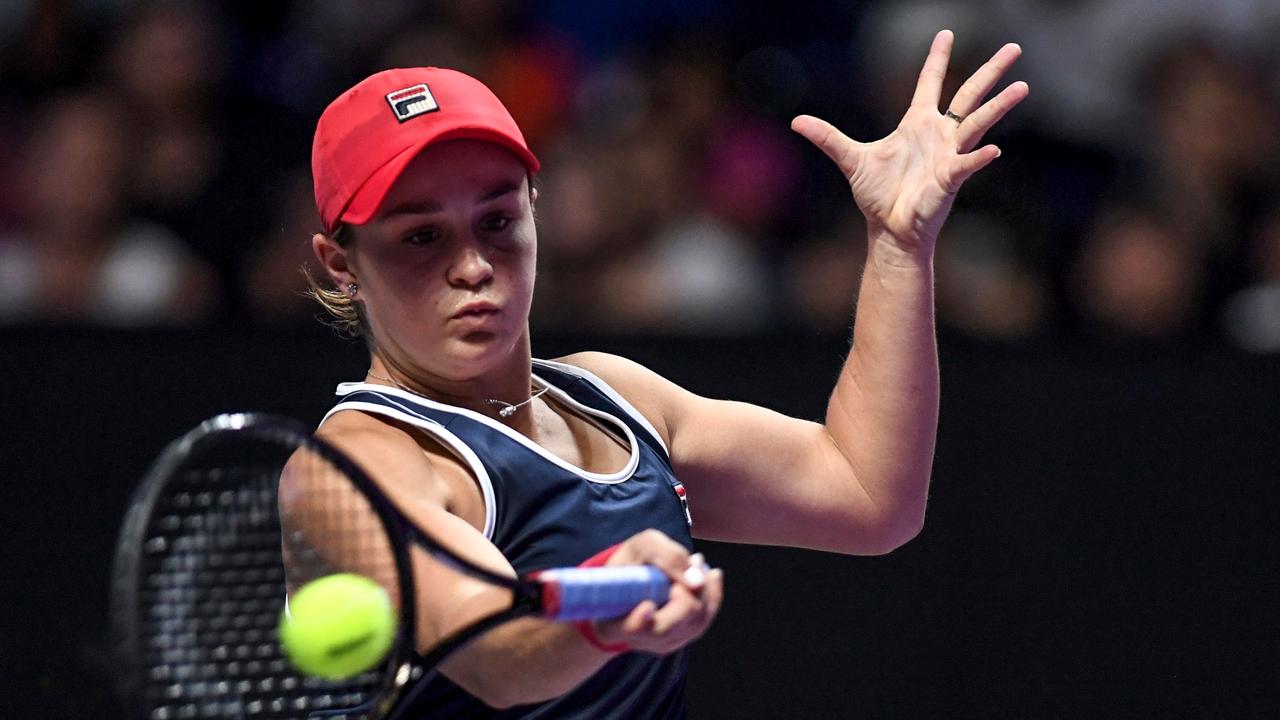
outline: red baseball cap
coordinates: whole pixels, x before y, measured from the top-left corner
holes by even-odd
[[[325,109],[318,122],[313,144],[312,165],[316,203],[325,232],[333,232],[341,223],[364,224],[373,218],[393,184],[417,154],[434,142],[453,139],[474,139],[494,142],[512,151],[534,173],[541,165],[529,149],[520,130],[502,102],[482,82],[455,70],[428,67],[385,70],[370,76],[342,94]]]

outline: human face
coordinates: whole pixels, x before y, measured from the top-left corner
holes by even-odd
[[[356,228],[356,240],[350,260],[361,287],[360,292],[377,351],[394,366],[449,382],[465,382],[499,369],[528,355],[528,319],[534,282],[536,235],[526,168],[512,153],[494,143],[457,139],[429,146],[411,163],[389,192],[374,220]]]

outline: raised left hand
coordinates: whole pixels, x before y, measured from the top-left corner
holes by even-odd
[[[938,109],[953,42],[953,33],[944,29],[935,36],[910,106],[897,128],[885,138],[869,143],[855,142],[827,122],[805,114],[794,119],[791,127],[823,150],[838,166],[850,183],[854,200],[866,217],[872,237],[893,243],[897,249],[919,258],[928,257],[959,188],[967,179],[998,157],[1001,151],[992,144],[973,150],[988,130],[1029,94],[1026,82],[1014,82],[989,101],[981,102],[1022,52],[1018,44],[1006,44],[961,86],[945,114]]]

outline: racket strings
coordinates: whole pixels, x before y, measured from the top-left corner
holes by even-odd
[[[282,490],[281,512],[284,534],[285,558],[290,587],[297,587],[311,580],[337,572],[355,572],[377,580],[389,589],[392,598],[398,598],[397,570],[386,530],[366,496],[355,489],[345,475],[321,458],[311,453],[299,453],[290,459],[287,471],[288,483]]]
[[[277,626],[294,570],[292,562],[286,579],[285,545],[298,551],[300,574],[327,574],[334,551],[321,552],[306,542],[306,532],[283,545],[278,480],[285,463],[278,450],[259,461],[244,463],[245,451],[239,447],[237,465],[218,458],[186,470],[172,478],[147,527],[137,586],[142,695],[153,720],[176,718],[304,718],[312,711],[360,706],[376,696],[385,680],[375,671],[339,683],[301,676],[287,662],[278,641]],[[341,538],[338,558],[386,545],[385,529],[363,520],[352,521],[355,499],[345,500],[321,514],[328,537]],[[301,462],[307,478],[321,478],[328,491],[342,476],[316,455],[300,450],[289,463]],[[330,715],[339,718],[363,716],[357,713]]]

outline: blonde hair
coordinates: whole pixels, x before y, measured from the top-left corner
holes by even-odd
[[[300,269],[308,288],[302,293],[319,303],[329,316],[327,322],[341,335],[353,338],[364,337],[369,340],[369,329],[360,305],[349,295],[339,288],[323,284],[317,279],[309,266],[304,263]],[[340,226],[328,237],[340,246],[345,248],[355,239],[346,226]]]

